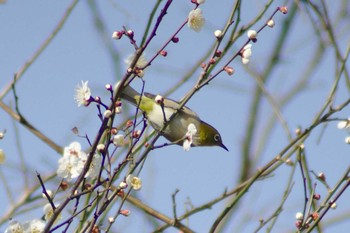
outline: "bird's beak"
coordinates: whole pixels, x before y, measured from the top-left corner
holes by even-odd
[[[226,147],[222,142],[219,146],[226,150],[227,151],[229,151],[227,147]]]

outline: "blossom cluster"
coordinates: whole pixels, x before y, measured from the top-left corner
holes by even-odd
[[[9,225],[5,230],[5,233],[39,233],[43,232],[46,222],[50,219],[53,214],[53,209],[51,205],[52,204],[46,204],[43,209],[44,215],[44,220],[40,219],[33,219],[22,223],[12,219],[10,220]],[[59,217],[58,219],[55,220],[59,220]],[[58,205],[54,206],[57,207],[57,206]]]
[[[79,142],[72,142],[69,146],[64,148],[64,152],[62,157],[58,160],[58,164],[57,175],[62,178],[67,179],[65,180],[70,181],[73,179],[78,177],[82,172],[88,157],[88,156],[83,150],[82,152],[81,146]],[[93,158],[88,171],[85,176],[87,178],[94,178],[97,176],[101,166],[102,159],[100,155],[94,154]]]

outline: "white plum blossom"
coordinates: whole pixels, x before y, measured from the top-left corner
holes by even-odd
[[[128,186],[126,182],[122,181],[122,183],[121,181],[118,187],[120,188],[123,189],[127,188],[127,186]]]
[[[25,222],[23,225],[24,231],[26,233],[42,233],[45,227],[45,222],[43,220],[39,219],[33,219],[33,220]]]
[[[9,226],[6,228],[4,232],[7,233],[24,233],[24,229],[22,225],[22,224],[17,221],[13,220],[10,220]]]
[[[131,174],[129,175],[128,175],[126,179],[126,183],[132,187],[133,189],[133,190],[137,191],[141,189],[142,187],[142,182],[140,178]]]
[[[25,222],[26,223],[22,224],[20,222],[12,220],[10,220],[10,225],[6,228],[4,232],[7,233],[42,233],[44,229],[45,225],[45,223],[43,220],[37,219],[33,219],[33,220]]]
[[[124,136],[119,134],[118,134],[114,136],[113,139],[113,144],[116,146],[124,146]]]
[[[243,49],[241,53],[242,59],[242,63],[244,64],[248,64],[250,60],[250,58],[252,54],[252,49],[251,51],[252,44],[247,44]]]
[[[78,107],[82,106],[88,106],[90,102],[91,96],[91,91],[89,87],[88,86],[88,81],[84,82],[85,81],[81,81],[81,85],[78,84],[75,90],[75,94],[74,98],[76,103],[77,103]]]
[[[191,10],[188,16],[188,22],[187,24],[189,28],[197,32],[201,31],[201,30],[205,23],[205,19],[202,14],[202,10],[199,8],[198,8],[194,10]]]
[[[191,123],[190,125],[189,123],[187,130],[188,128],[188,130],[185,136],[186,138],[183,143],[183,148],[185,151],[189,151],[193,142],[193,134],[194,136],[197,132],[197,129],[195,125]]]
[[[63,156],[59,159],[58,163],[59,165],[57,171],[57,175],[69,181],[79,176],[83,170],[85,164],[87,160],[88,156],[85,152],[81,150],[81,146],[79,142],[72,142],[69,146],[64,148],[64,152]],[[95,154],[90,165],[90,167],[85,177],[88,178],[95,178],[99,171],[101,164],[102,159],[100,155]]]
[[[88,171],[85,176],[85,178],[89,178],[93,179],[97,177],[99,174],[99,173],[101,166],[102,160],[102,156],[95,154],[93,157],[93,158]],[[88,155],[86,154],[82,156],[82,160],[84,163],[85,164]]]
[[[59,165],[57,171],[58,176],[59,176],[68,180],[66,181],[70,181],[74,178],[78,177],[82,171],[84,166],[84,163],[81,158],[83,154],[85,154],[86,153],[81,150],[81,146],[79,142],[74,142],[69,145],[69,146],[64,148],[64,152],[62,157],[59,159],[58,163]]]
[[[197,4],[200,4],[198,5],[203,4],[205,3],[205,0],[197,0]]]

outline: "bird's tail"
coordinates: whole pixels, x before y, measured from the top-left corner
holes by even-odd
[[[136,90],[129,86],[125,86],[121,94],[121,98],[126,100],[132,104],[136,106],[137,106],[137,103],[135,97],[140,96],[140,93],[136,91]],[[116,90],[119,86],[119,81],[115,87]]]

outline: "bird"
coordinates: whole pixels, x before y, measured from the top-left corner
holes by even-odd
[[[186,106],[180,107],[180,103],[174,100],[149,93],[144,92],[142,95],[128,84],[122,91],[121,98],[136,106],[145,113],[147,119],[151,126],[169,141],[175,144],[184,146],[185,141],[188,140],[188,133],[191,127],[195,129],[191,138],[190,146],[198,147],[207,146],[218,146],[228,151],[228,148],[223,143],[220,133],[211,125],[201,120],[199,116],[192,110]],[[177,115],[169,122],[170,117],[177,112]],[[168,123],[164,130],[162,129],[167,121]],[[116,87],[120,84],[118,83]]]

